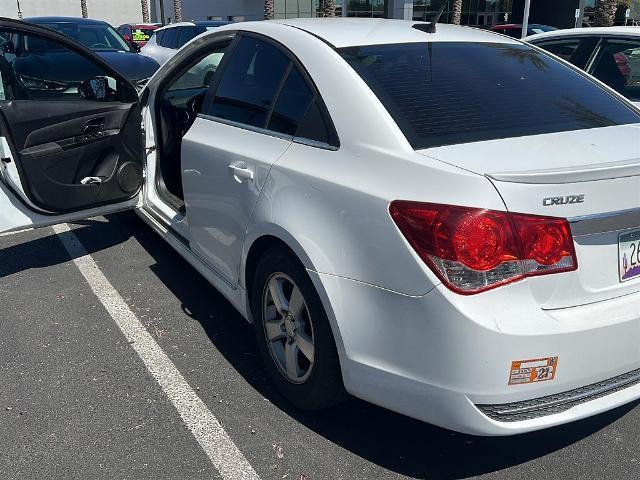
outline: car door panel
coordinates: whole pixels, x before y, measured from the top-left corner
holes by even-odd
[[[16,20],[0,19],[0,31],[7,40],[0,51],[0,157],[0,232],[52,224],[67,220],[120,210],[137,204],[137,193],[141,187],[144,156],[141,108],[135,87],[94,53],[60,33]],[[38,63],[37,59],[52,56],[59,60],[47,66]]]
[[[106,120],[104,128],[121,130],[132,107],[128,104],[108,105],[98,102],[36,102],[29,100],[14,100],[3,105],[2,112],[11,127],[12,140],[16,148],[20,150],[49,142],[77,136],[83,133],[87,120],[94,118],[102,118]]]
[[[225,278],[232,284],[237,283],[243,241],[252,211],[267,178],[272,164],[285,153],[291,144],[291,139],[280,138],[229,125],[199,116],[182,141],[183,183],[188,222],[192,237],[191,248],[202,257]],[[252,179],[236,176],[230,166],[237,165],[252,173]]]
[[[32,203],[43,210],[57,213],[71,211],[107,201],[118,201],[127,199],[135,192],[121,188],[122,179],[121,166],[129,164],[134,171],[130,175],[139,176],[141,169],[142,138],[127,136],[127,128],[138,132],[141,120],[139,112],[130,105],[124,104],[107,107],[103,104],[87,105],[80,102],[65,103],[55,102],[35,102],[27,100],[10,102],[0,106],[0,113],[4,119],[2,136],[11,138],[17,167],[21,178],[27,178],[29,182],[24,182],[25,194]],[[80,183],[87,177],[102,178],[102,183]]]
[[[133,197],[141,186],[144,151],[140,108],[134,87],[104,63],[102,59],[61,34],[19,22],[1,20],[0,27],[11,39],[11,48],[5,46],[0,54],[1,61],[0,80],[10,93],[0,100],[0,136],[6,140],[10,153],[3,164],[3,176],[9,186],[29,205],[50,214],[69,212],[95,207],[107,203],[124,201]],[[57,67],[39,68],[35,59],[51,54],[61,61]],[[94,86],[103,96],[89,96]]]

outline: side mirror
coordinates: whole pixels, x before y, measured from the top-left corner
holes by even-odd
[[[86,100],[97,101],[102,101],[106,100],[109,87],[107,77],[95,77],[83,82],[78,88],[79,95]]]
[[[134,52],[138,53],[141,51],[141,47],[136,42],[132,41],[129,42],[129,45]]]

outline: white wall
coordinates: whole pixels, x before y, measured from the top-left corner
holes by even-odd
[[[106,21],[115,26],[129,22],[138,22],[142,20],[140,0],[87,0],[89,17]],[[68,16],[81,17],[80,0],[20,0],[20,6],[24,17],[39,16]],[[17,18],[17,0],[0,0],[0,16],[4,17]]]

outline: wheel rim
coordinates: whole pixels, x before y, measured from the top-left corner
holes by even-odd
[[[283,273],[275,273],[270,277],[265,286],[263,294],[263,322],[266,340],[272,358],[281,374],[288,380],[294,383],[303,383],[309,378],[314,364],[315,353],[313,323],[302,292],[291,278]]]

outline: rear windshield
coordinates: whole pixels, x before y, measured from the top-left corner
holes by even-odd
[[[341,48],[340,53],[365,81],[385,106],[415,149],[486,140],[592,128],[640,122],[640,115],[584,76],[552,58],[525,45],[455,42],[434,42]]]

